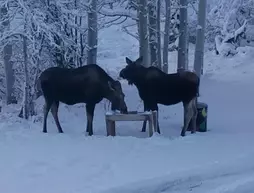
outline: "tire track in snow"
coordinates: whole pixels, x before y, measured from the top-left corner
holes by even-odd
[[[230,163],[216,164],[212,165],[209,169],[201,167],[198,171],[194,170],[190,170],[184,171],[175,175],[173,174],[154,179],[145,180],[134,183],[102,192],[105,193],[115,193],[119,192],[124,193],[185,193],[189,192],[200,193],[243,193],[239,191],[242,190],[246,193],[252,193],[248,191],[254,189],[254,157],[248,156],[246,155],[245,157],[241,156],[241,158],[234,160]],[[247,190],[244,186],[248,185]]]

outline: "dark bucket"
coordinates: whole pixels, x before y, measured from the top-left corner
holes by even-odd
[[[198,113],[196,122],[197,126],[197,131],[202,132],[206,132],[207,130],[207,119],[208,105],[205,103],[199,102],[197,103],[197,107]],[[191,129],[191,123],[190,123],[187,130],[190,131],[191,131],[192,127]]]

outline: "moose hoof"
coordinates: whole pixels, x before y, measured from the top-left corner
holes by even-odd
[[[195,134],[197,132],[195,131],[191,131],[191,134]]]
[[[59,131],[59,133],[65,133],[63,131]]]
[[[44,130],[41,132],[46,133],[48,132]]]
[[[185,135],[185,133],[181,133],[181,136],[184,137]]]

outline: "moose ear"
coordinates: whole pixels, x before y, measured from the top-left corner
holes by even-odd
[[[112,82],[108,81],[108,85],[110,90],[115,91],[115,88],[114,90]]]
[[[125,58],[126,60],[127,65],[130,65],[134,63],[127,57]]]
[[[143,61],[143,56],[140,56],[135,62],[136,64],[141,65]]]

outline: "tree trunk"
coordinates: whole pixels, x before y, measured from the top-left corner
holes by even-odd
[[[97,60],[97,38],[98,34],[97,27],[97,1],[95,0],[91,0],[90,9],[88,12],[88,49],[87,53],[88,57],[87,60],[87,64],[92,64],[92,63],[96,64]]]
[[[14,88],[15,76],[13,68],[13,62],[11,61],[12,53],[12,45],[8,43],[8,44],[4,46],[3,51],[3,60],[5,69],[6,87],[6,103],[9,104],[17,103],[17,100],[15,96],[14,95]],[[1,7],[0,10],[0,16],[1,18],[5,18],[7,17],[8,11],[6,7]],[[3,27],[3,29],[1,31],[5,29],[9,29],[10,28],[10,24],[9,20],[6,20],[6,21],[2,23]]]
[[[177,71],[180,71],[188,69],[188,67],[186,63],[187,51],[187,0],[180,0],[180,24],[179,31],[180,35],[179,38],[178,55],[178,66]]]
[[[156,20],[156,5],[154,0],[150,0],[148,6],[149,24],[149,38],[150,56],[150,64],[153,66],[158,66],[157,57],[157,46],[156,27],[157,29]]]
[[[169,42],[170,26],[171,28],[170,24],[171,6],[171,1],[169,0],[165,0],[166,17],[164,31],[164,35],[163,52],[163,71],[166,73],[168,73],[168,52]]]
[[[188,23],[187,21],[186,32],[186,40],[185,38],[186,42],[185,41],[186,45],[186,49],[185,60],[185,65],[187,70],[189,66],[189,30]]]
[[[80,54],[79,63],[79,67],[83,65],[84,50],[83,39],[83,35],[84,34],[80,33]],[[80,16],[80,27],[82,24],[82,16]]]
[[[29,84],[29,97],[30,95],[28,105],[30,110],[30,114],[31,116],[36,115],[35,106],[34,101],[39,98],[39,97],[43,95],[43,94],[40,87],[39,89],[37,83],[40,72],[41,72],[39,68],[40,64],[40,59],[42,51],[43,45],[44,39],[45,41],[45,37],[43,34],[41,37],[40,49],[39,47],[38,55],[35,59],[34,62],[36,65],[36,72],[34,76],[35,76],[33,83],[33,90],[31,84]],[[24,103],[20,111],[19,116],[19,117],[24,118]],[[27,48],[24,47],[23,49],[24,51],[24,57]],[[25,94],[25,90],[24,88],[24,92]],[[27,97],[28,95],[26,95],[27,99],[28,97]],[[34,90],[33,91],[33,92],[30,91]],[[25,101],[24,99],[23,103]],[[25,89],[25,84],[24,87]],[[26,59],[27,61],[27,58]]]
[[[204,44],[205,38],[204,40],[206,21],[206,8],[207,4],[206,0],[200,0],[199,3],[199,4],[198,23],[196,39],[196,43],[194,61],[194,69],[195,71],[198,75],[199,77],[202,73],[203,75],[203,66],[204,48]]]
[[[24,92],[23,99],[23,103],[22,108],[20,112],[19,117],[27,119],[30,118],[28,117],[35,114],[34,106],[34,102],[33,98],[34,94],[32,91],[31,80],[30,82],[29,75],[28,66],[29,62],[28,57],[28,46],[26,34],[27,34],[27,19],[25,18],[24,30],[23,41],[23,47],[24,65],[24,75],[25,79],[24,84],[24,89],[23,94]]]
[[[157,17],[156,16],[157,22],[156,20],[157,28],[156,26],[157,30],[157,58],[158,68],[161,69],[162,69],[161,53],[161,34],[160,19],[161,19],[160,14],[161,10],[160,9],[161,4],[161,0],[157,0],[157,15],[156,13]]]
[[[23,48],[24,64],[24,73],[25,77],[24,88],[23,94],[24,92],[23,105],[23,118],[28,119],[29,117],[28,103],[29,87],[28,80],[29,82],[27,63],[28,63],[27,48],[27,39],[24,35],[23,38]]]
[[[149,49],[148,40],[147,17],[147,0],[138,0],[138,7],[139,27],[139,43],[140,51],[139,55],[142,56],[143,56],[143,65],[147,67],[150,66],[149,55],[148,53]]]
[[[75,67],[81,66],[79,64],[79,60],[80,61],[77,53],[78,51],[78,47],[77,49],[78,43],[78,29],[77,31],[78,23],[78,17],[76,14],[74,20],[75,18],[75,21],[74,38],[76,46],[74,55],[73,58],[75,55],[74,61]],[[77,0],[75,0],[74,3],[75,10],[79,9],[78,8],[78,5]]]

